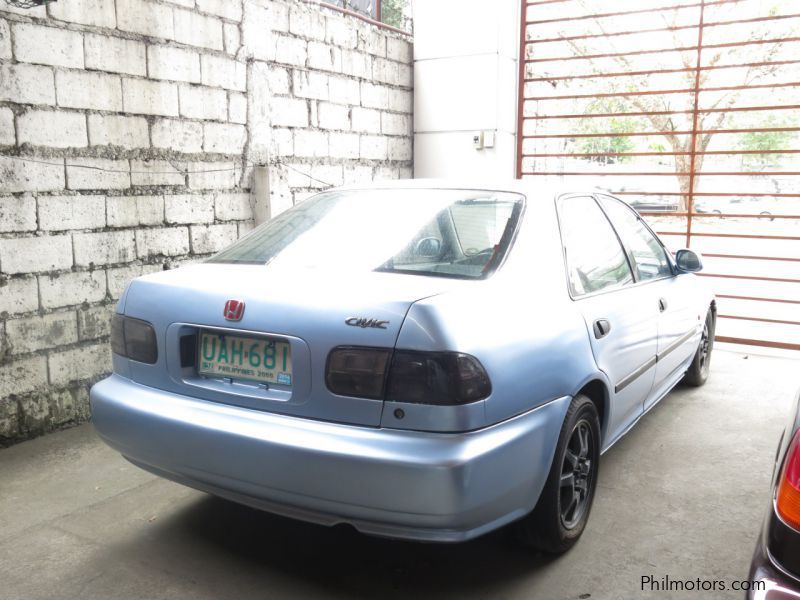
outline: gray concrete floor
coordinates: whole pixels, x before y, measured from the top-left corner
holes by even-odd
[[[678,388],[642,419],[636,428],[604,456],[599,490],[587,530],[578,545],[564,557],[552,559],[535,555],[515,545],[504,531],[458,546],[423,545],[370,538],[345,528],[331,529],[287,520],[236,505],[158,479],[131,466],[98,440],[89,424],[0,451],[0,599],[71,598],[175,598],[394,597],[423,596],[489,598],[597,599],[742,597],[740,593],[709,595],[641,592],[641,576],[735,580],[746,578],[750,555],[765,510],[772,460],[793,394],[800,383],[800,362],[793,358],[721,350],[715,352],[711,380],[701,389]]]

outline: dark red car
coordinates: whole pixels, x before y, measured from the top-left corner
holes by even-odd
[[[752,562],[749,579],[764,582],[763,589],[748,592],[747,598],[755,600],[800,600],[800,394],[795,401],[790,421],[782,437],[776,457],[770,500],[770,507],[761,532]]]

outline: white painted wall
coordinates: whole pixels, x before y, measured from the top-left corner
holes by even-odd
[[[520,16],[520,0],[422,0],[414,3],[414,21],[415,35],[414,58],[415,98],[414,107],[414,164],[416,177],[430,177],[511,178],[515,177],[517,92]],[[480,131],[495,133],[495,147],[478,150],[473,147],[473,136]]]

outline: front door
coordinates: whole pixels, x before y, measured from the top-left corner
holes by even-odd
[[[598,194],[598,199],[622,240],[634,270],[635,278],[642,283],[642,287],[650,290],[651,301],[657,310],[658,340],[657,362],[653,390],[645,404],[645,410],[661,397],[666,389],[673,385],[680,372],[696,349],[698,328],[703,323],[698,319],[692,298],[692,275],[678,273],[674,270],[664,247],[636,212],[616,198]]]

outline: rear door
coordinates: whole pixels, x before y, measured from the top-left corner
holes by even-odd
[[[559,218],[564,248],[570,294],[584,317],[597,365],[606,374],[612,385],[610,413],[605,437],[607,445],[618,437],[642,414],[644,400],[649,395],[654,381],[657,345],[657,301],[650,287],[636,285],[631,265],[616,233],[594,198],[590,196],[570,196],[559,199]]]
[[[631,208],[618,199],[598,194],[598,199],[622,240],[634,270],[634,276],[646,287],[651,288],[654,296],[653,301],[658,310],[658,341],[657,362],[653,392],[645,404],[645,410],[663,395],[664,390],[674,384],[675,378],[681,375],[680,371],[695,351],[699,327],[702,323],[698,317],[693,291],[694,276],[690,274],[675,274],[665,248],[643,221]]]

